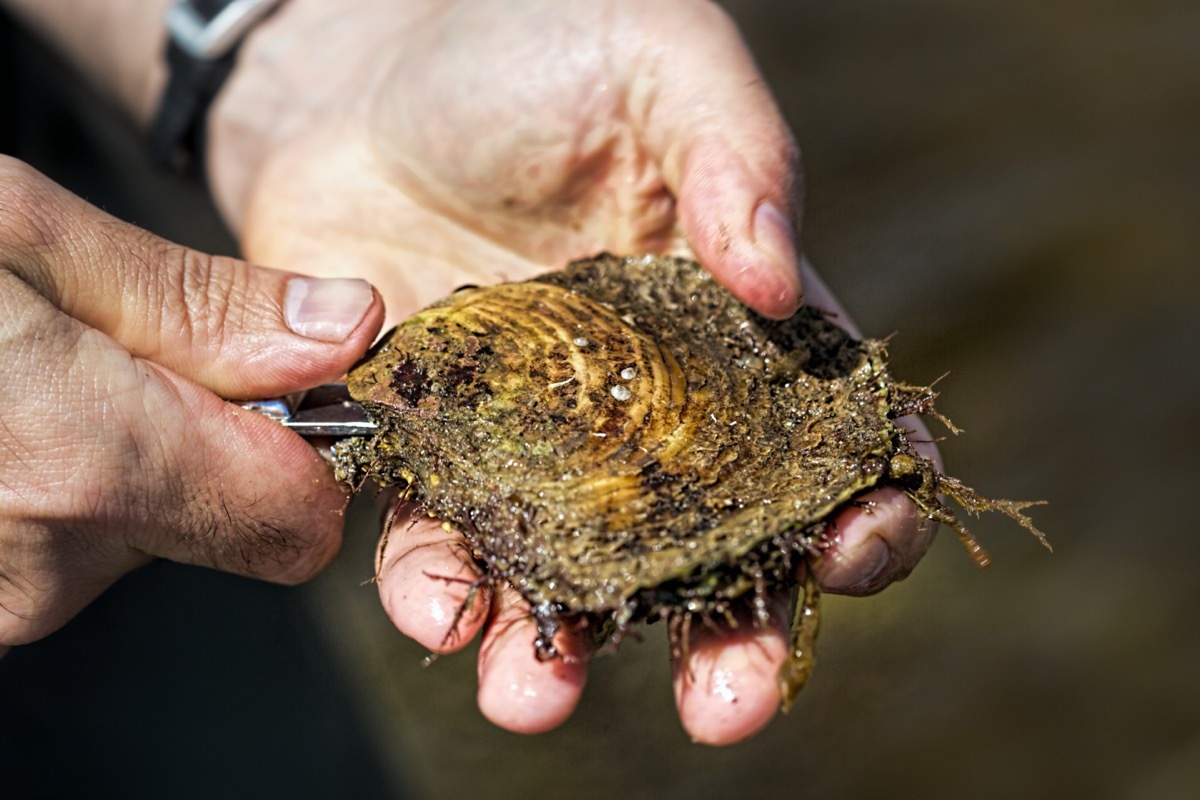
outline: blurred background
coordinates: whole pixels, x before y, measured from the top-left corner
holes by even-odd
[[[369,579],[378,520],[370,504],[356,504],[346,548],[332,569],[308,587],[285,589],[164,563],[127,577],[62,632],[0,660],[0,785],[4,796],[151,796],[700,798],[730,796],[993,798],[1179,798],[1200,796],[1200,533],[1188,499],[1197,491],[1200,213],[1200,4],[1191,1],[873,0],[779,3],[728,2],[804,148],[808,190],[805,249],[868,334],[890,335],[894,373],[915,382],[944,378],[940,407],[967,432],[942,444],[949,471],[991,496],[1047,499],[1034,515],[1056,546],[1053,556],[1002,517],[980,519],[972,526],[995,560],[981,573],[944,532],[914,575],[873,598],[827,598],[817,673],[791,713],[745,744],[718,750],[690,744],[676,722],[662,631],[598,660],[577,716],[557,732],[526,738],[494,729],[474,708],[474,651],[422,665],[423,651],[400,638],[384,617]],[[231,253],[234,246],[197,185],[148,167],[137,134],[17,28],[0,26],[0,145],[117,215],[193,246]]]

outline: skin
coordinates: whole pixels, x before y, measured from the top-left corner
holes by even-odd
[[[383,321],[380,297],[364,281],[320,281],[184,249],[106,215],[18,161],[0,156],[0,333],[6,364],[0,376],[0,404],[4,409],[0,456],[0,647],[29,643],[57,629],[124,573],[160,557],[288,584],[305,581],[329,562],[340,544],[344,495],[312,448],[279,426],[222,399],[282,393],[338,376],[372,339]],[[332,315],[322,304],[322,287],[342,306]]]
[[[430,3],[412,18],[372,17],[374,32],[352,25],[358,60],[320,59],[311,43],[341,12],[295,1],[249,42],[244,57],[266,74],[291,78],[266,85],[249,72],[224,95],[213,129],[213,153],[239,151],[242,158],[212,164],[215,194],[251,253],[267,262],[368,276],[385,293],[392,322],[463,285],[526,277],[600,250],[692,252],[733,292],[765,315],[786,317],[802,299],[796,237],[800,177],[795,144],[736,29],[716,6],[695,2],[504,2]],[[513,731],[536,732],[553,728],[571,715],[585,683],[588,655],[581,641],[560,633],[560,646],[577,655],[574,660],[538,662],[533,655],[534,626],[516,593],[501,589],[495,599],[479,594],[448,636],[469,585],[442,577],[474,578],[458,535],[399,509],[378,568],[383,606],[401,631],[437,653],[457,650],[481,633],[478,704],[487,718]],[[764,630],[694,631],[689,664],[675,664],[675,691],[684,728],[695,740],[720,745],[743,739],[765,726],[779,705],[775,674],[786,653],[787,614],[776,614],[777,623]],[[868,594],[907,574],[927,548],[933,531],[920,525],[911,503],[894,491],[882,491],[870,513],[850,510],[837,521],[841,540],[814,567],[827,591]],[[808,301],[846,317],[816,276],[806,269],[802,280]],[[300,117],[288,118],[290,85],[323,98]],[[271,117],[271,136],[259,131],[264,103],[285,118]]]
[[[731,291],[764,315],[786,317],[804,300],[848,318],[798,254],[800,174],[797,147],[736,28],[716,6],[697,0],[532,0],[411,0],[407,2],[290,0],[244,42],[236,69],[210,115],[208,162],[211,189],[249,259],[313,275],[367,278],[387,300],[389,324],[466,283],[520,279],[598,251],[692,253]],[[478,704],[489,720],[517,732],[553,729],[571,714],[583,689],[590,655],[581,639],[566,631],[556,644],[572,658],[536,662],[528,610],[511,590],[480,591],[450,633],[474,574],[456,534],[399,508],[378,565],[381,600],[399,630],[436,652],[454,651],[481,634]],[[778,608],[770,627],[692,631],[688,663],[675,663],[675,691],[682,724],[694,740],[718,745],[743,740],[767,724],[779,705],[775,674],[786,653],[786,614]],[[907,574],[924,553],[933,534],[899,493],[880,491],[869,511],[850,509],[836,521],[841,537],[813,567],[824,590],[865,595]],[[108,47],[94,39],[72,43],[54,9],[66,0],[12,0],[90,69],[143,121],[161,85],[161,68],[132,70],[127,61],[162,44]],[[272,491],[281,515],[296,507],[297,485],[317,480],[286,435],[252,422],[260,438],[288,451],[292,461],[244,452],[290,470]],[[283,349],[268,358],[316,381],[330,376]],[[362,345],[366,321],[336,352]],[[283,381],[260,391],[279,394]],[[74,553],[82,563],[96,550]],[[264,470],[278,481],[282,468]]]

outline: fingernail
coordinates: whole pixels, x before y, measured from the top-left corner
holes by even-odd
[[[295,276],[289,280],[285,290],[284,311],[286,324],[295,334],[323,342],[336,343],[344,341],[357,327],[374,301],[374,293],[370,283],[356,279],[320,279]]]
[[[794,294],[797,303],[800,295],[800,283],[795,230],[787,216],[772,203],[764,202],[757,207],[754,214],[753,225],[756,246],[769,257],[790,292]]]
[[[825,551],[812,565],[817,568],[821,584],[828,590],[843,594],[856,595],[868,594],[878,589],[886,578],[891,566],[892,554],[886,542],[868,530],[860,539],[856,535],[850,542],[844,533],[836,546]]]
[[[845,591],[850,594],[863,594],[875,591],[879,588],[885,573],[891,564],[891,552],[886,543],[877,536],[869,536],[868,541],[854,552],[851,557],[857,562],[859,578],[852,586],[847,587]]]

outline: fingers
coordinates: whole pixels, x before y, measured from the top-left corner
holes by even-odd
[[[121,575],[156,556],[284,583],[297,583],[310,577],[331,559],[340,543],[344,494],[314,450],[279,424],[225,402],[196,384],[132,357],[109,339],[58,312],[26,286],[5,284],[1,332],[9,361],[0,384],[0,403],[5,409],[4,459],[0,469],[0,644],[17,644],[43,637],[63,624]]]
[[[561,632],[554,642],[569,658],[538,662],[534,645],[537,631],[528,606],[511,587],[498,592],[489,613],[482,592],[468,600],[475,576],[462,540],[429,518],[398,517],[393,523],[382,554],[379,581],[385,609],[401,631],[438,653],[461,649],[487,622],[480,654],[478,703],[482,712],[497,725],[513,731],[532,733],[550,729],[564,722],[575,708],[585,685],[589,649],[582,635]],[[681,722],[693,741],[721,746],[744,740],[764,728],[774,716],[780,701],[778,673],[788,654],[788,615],[785,600],[772,601],[768,625],[757,626],[748,614],[740,614],[737,625],[692,623],[685,652],[673,658],[675,695]],[[851,509],[839,517],[840,539],[814,566],[821,583],[835,591],[866,594],[907,573],[928,547],[928,531],[920,525],[910,501],[896,490],[882,490],[863,498],[874,505]]]
[[[897,489],[885,488],[868,493],[830,521],[834,536],[833,545],[812,562],[814,572],[822,588],[831,592],[855,595],[871,594],[908,575],[930,547],[937,526],[921,517],[912,501]],[[857,338],[863,336],[806,258],[802,264],[806,294],[805,302],[830,314],[835,322]],[[896,420],[896,425],[905,431],[916,450],[940,466],[940,456],[930,434],[920,419],[910,416]]]
[[[714,278],[750,307],[768,317],[786,318],[796,311],[802,299],[802,289],[798,270],[795,225],[796,214],[791,205],[764,198],[766,180],[754,179],[744,157],[722,138],[712,137],[695,143],[682,164],[683,173],[678,190],[680,222],[697,257],[713,274]]]
[[[714,745],[725,745],[744,740],[764,728],[774,716],[780,704],[779,669],[786,659],[788,650],[786,601],[775,599],[770,610],[770,621],[765,625],[756,625],[749,614],[741,613],[736,627],[718,626],[692,620],[685,653],[677,653],[673,658],[675,698],[680,719],[689,736],[696,742]]]
[[[99,212],[18,162],[0,157],[0,334],[7,363],[0,376],[0,406],[5,410],[0,440],[0,646],[32,641],[56,629],[125,572],[160,557],[284,583],[304,581],[329,562],[340,543],[344,494],[315,450],[280,425],[222,400],[209,388],[229,395],[278,393],[339,375],[367,344],[383,312],[370,287],[340,285],[331,294],[278,273],[178,248]]]
[[[560,631],[553,642],[563,657],[539,662],[534,644],[538,632],[528,606],[510,586],[498,591],[488,607],[484,592],[467,601],[475,576],[461,538],[429,518],[398,515],[390,524],[381,555],[379,585],[384,607],[399,630],[437,653],[462,649],[481,628],[485,629],[480,650],[478,704],[483,714],[494,723],[509,730],[526,733],[546,731],[564,722],[576,707],[583,690],[591,648],[583,631]],[[675,659],[675,692],[681,720],[692,739],[711,744],[729,744],[751,736],[769,723],[779,705],[778,671],[787,654],[787,611],[785,601],[771,609],[770,624],[757,628],[746,614],[737,628],[692,626],[686,660]]]
[[[146,515],[147,532],[137,537],[137,548],[151,555],[285,584],[298,584],[311,578],[326,566],[340,548],[346,492],[335,482],[326,463],[309,444],[271,420],[225,402],[191,382],[156,369],[166,379],[138,389],[147,424],[131,418],[128,427],[149,440],[138,449],[152,454],[125,490],[127,504],[165,491],[155,487],[167,481],[166,505]]]
[[[770,722],[780,702],[779,671],[788,658],[790,614],[782,598],[776,597],[769,604],[769,622],[756,625],[748,612],[739,613],[732,625],[691,621],[687,639],[673,656],[675,695],[680,718],[688,734],[697,742],[723,746],[751,737]],[[925,553],[935,526],[919,518],[912,503],[897,489],[882,489],[865,495],[859,503],[838,515],[834,525],[839,531],[836,545],[811,564],[819,581],[830,590],[846,594],[867,594],[907,575]]]
[[[861,595],[875,593],[910,573],[930,546],[936,525],[920,516],[912,502],[899,489],[883,488],[864,494],[855,503],[838,514],[832,523],[835,538],[832,546],[813,560],[812,567],[819,583],[825,590],[842,594]]]
[[[585,685],[590,649],[582,632],[562,630],[554,638],[553,643],[560,657],[539,661],[534,644],[537,637],[536,625],[529,612],[529,607],[512,588],[507,586],[498,591],[480,649],[478,704],[481,711],[490,721],[509,730],[522,733],[544,732],[565,722],[577,705]]]
[[[461,649],[484,628],[479,657],[478,706],[488,719],[506,729],[527,733],[546,731],[566,721],[578,703],[585,683],[589,649],[582,635],[562,631],[553,640],[562,657],[544,661],[537,660],[535,644],[537,631],[528,606],[510,586],[495,592],[480,583],[462,537],[446,530],[440,523],[406,508],[392,517],[382,544],[378,577],[380,595],[386,612],[401,632],[433,651],[441,654]]]
[[[3,387],[7,431],[21,434],[3,443],[13,459],[4,470],[0,500],[0,644],[19,644],[39,639],[61,626],[124,573],[158,557],[291,585],[308,579],[327,564],[340,546],[345,496],[313,449],[276,423],[226,403],[198,386],[108,348],[82,348],[46,368],[56,371],[53,382],[41,384],[36,395]],[[49,350],[62,345],[48,324],[40,329]],[[29,376],[30,367],[19,359],[14,368]],[[80,341],[95,339],[75,332]]]
[[[754,309],[770,317],[782,318],[794,313],[801,300],[797,238],[800,187],[797,146],[735,26],[715,4],[691,4],[688,15],[673,14],[672,44],[655,50],[660,56],[638,76],[648,85],[632,89],[634,111],[662,165],[665,180],[678,200],[678,213],[683,232],[698,257],[719,282]]]
[[[553,642],[563,657],[539,662],[534,644],[538,633],[528,605],[510,586],[498,591],[488,605],[489,592],[472,589],[477,579],[462,539],[429,518],[404,512],[392,518],[382,548],[378,580],[383,607],[399,630],[436,653],[460,650],[483,628],[479,659],[478,705],[490,721],[513,732],[533,733],[548,730],[564,722],[575,709],[584,688],[591,649],[584,631],[559,631]],[[727,744],[747,738],[768,724],[779,704],[778,671],[787,654],[787,608],[772,607],[770,625],[757,628],[746,615],[737,629],[692,627],[686,661],[675,659],[675,690],[680,716],[686,730],[697,742]]]
[[[339,377],[370,344],[383,320],[382,302],[368,283],[352,279],[318,280],[254,266],[232,258],[214,257],[175,245],[113,218],[82,201],[20,162],[0,159],[0,180],[6,188],[1,212],[6,220],[4,264],[68,315],[115,339],[129,352],[197,382],[224,397],[258,397],[278,395]]]
[[[460,535],[448,531],[436,520],[405,506],[391,514],[381,547],[377,576],[379,590],[384,609],[400,632],[437,654],[459,650],[472,640],[487,620],[490,606],[490,589],[482,583],[472,565],[470,554]]]

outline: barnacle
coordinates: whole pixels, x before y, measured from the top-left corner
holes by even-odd
[[[600,637],[615,640],[636,620],[667,619],[677,645],[692,616],[725,616],[740,598],[754,599],[764,621],[763,594],[805,583],[793,625],[793,657],[779,675],[786,708],[811,670],[818,594],[802,565],[828,542],[827,519],[872,486],[892,485],[906,492],[926,516],[950,524],[979,558],[983,552],[937,495],[948,494],[972,511],[999,509],[1039,535],[1016,502],[987,500],[942,473],[914,449],[895,418],[912,413],[933,413],[934,391],[892,380],[881,341],[857,341],[815,309],[805,307],[785,322],[762,318],[741,304],[693,262],[681,259],[601,255],[525,282],[465,288],[413,316],[388,334],[348,376],[349,390],[381,427],[378,436],[344,442],[336,454],[341,479],[408,485],[430,513],[461,530],[489,581],[508,580],[530,604],[539,627],[538,653],[553,658],[552,636],[563,623],[590,625]]]

